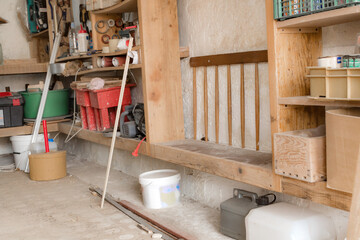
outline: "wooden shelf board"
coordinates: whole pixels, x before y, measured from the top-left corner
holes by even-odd
[[[360,6],[353,6],[322,12],[308,15],[277,22],[277,28],[305,28],[322,27],[334,25],[348,22],[352,22],[360,19]]]
[[[88,59],[92,57],[94,55],[82,55],[78,56],[70,56],[56,59],[55,63],[64,62],[78,60],[84,59]]]
[[[47,38],[49,37],[48,33],[48,29],[45,30],[38,33],[31,34],[30,37],[35,38]]]
[[[31,134],[32,132],[33,126],[25,125],[24,126],[5,128],[0,128],[0,137],[7,137],[14,136]],[[58,130],[58,123],[52,123],[48,122],[48,132],[57,132]],[[40,128],[40,132],[42,133],[43,132],[42,125]]]
[[[124,70],[124,66],[121,66],[117,67],[112,67],[96,68],[89,70],[79,71],[78,76],[87,74],[92,73],[102,72],[113,71]],[[130,64],[129,67],[129,69],[139,69],[143,66],[140,64]]]
[[[223,177],[243,182],[267,189],[272,190],[273,177],[271,164],[272,158],[272,154],[253,151],[206,142],[191,140],[183,140],[162,144],[149,144],[145,142],[141,146],[138,153],[169,162]],[[82,129],[75,137],[103,145],[110,146],[111,138],[103,137],[101,133]],[[140,140],[123,138],[117,138],[115,148],[129,151],[133,151],[137,146]],[[59,131],[66,134],[70,131],[71,124],[67,123],[59,123]],[[80,129],[80,127],[73,127],[73,134]]]
[[[47,69],[48,63],[20,63],[16,64],[8,64],[0,65],[0,75],[20,74],[39,73],[43,73],[47,72]]]
[[[187,58],[190,56],[189,51],[189,47],[180,47],[180,59]]]
[[[288,97],[278,98],[278,104],[285,105],[289,105],[310,106],[326,106],[345,107],[360,107],[360,99],[337,99],[319,98],[315,98],[307,96],[298,96],[296,97]]]
[[[91,13],[96,14],[112,14],[128,12],[136,12],[137,10],[137,0],[125,0],[115,4],[116,5],[104,9],[92,11]]]

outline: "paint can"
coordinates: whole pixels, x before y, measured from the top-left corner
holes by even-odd
[[[103,57],[101,61],[101,67],[111,67],[113,66],[112,61],[112,57]]]

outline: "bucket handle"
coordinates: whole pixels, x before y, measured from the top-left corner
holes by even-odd
[[[250,197],[251,198],[253,202],[256,202],[256,200],[258,197],[259,196],[255,193],[240,189],[234,188],[233,191],[233,197],[236,198]]]

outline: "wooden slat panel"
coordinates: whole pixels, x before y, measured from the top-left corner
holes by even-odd
[[[196,82],[197,84],[196,77],[196,67],[194,67],[193,70],[193,121],[194,137],[195,141],[197,137],[197,89]]]
[[[262,50],[260,51],[256,51],[242,52],[225,54],[213,55],[203,56],[190,58],[190,67],[209,66],[230,65],[234,64],[251,63],[268,62],[268,57],[267,50]]]
[[[143,92],[144,98],[147,139],[148,143],[157,143],[183,139],[185,138],[184,129],[183,103],[182,92],[180,62],[177,5],[177,1],[155,0],[137,0],[140,27],[141,47]]]
[[[207,78],[207,67],[204,67],[204,116],[205,134],[205,141],[208,141],[208,95]]]
[[[215,66],[215,129],[216,139],[216,143],[219,143],[219,85],[218,70],[218,66]]]
[[[240,108],[241,114],[241,140],[242,148],[245,148],[245,95],[244,76],[244,64],[241,64],[240,77],[241,75],[240,84],[240,104],[241,110]]]
[[[259,131],[260,125],[260,109],[259,90],[259,76],[258,63],[256,63],[255,66],[255,117],[256,141],[256,150],[259,150],[259,141],[260,129]]]
[[[227,94],[228,112],[228,129],[229,141],[229,145],[232,145],[232,100],[231,83],[231,68],[229,64],[227,67]]]

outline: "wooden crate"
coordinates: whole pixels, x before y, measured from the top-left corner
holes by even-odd
[[[327,136],[326,141],[327,148],[326,152],[327,158],[327,187],[345,192],[351,193],[353,189],[356,165],[358,161],[358,157],[360,141],[360,109],[354,108],[350,108],[346,109],[342,109],[330,110],[326,112],[326,132]]]
[[[274,147],[275,169],[275,173],[281,175],[308,182],[316,182],[326,180],[326,170],[325,131],[325,126],[320,126],[320,127],[312,129],[301,130],[279,133],[274,134]]]

